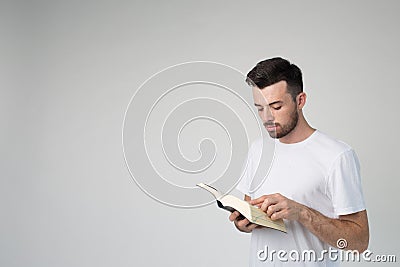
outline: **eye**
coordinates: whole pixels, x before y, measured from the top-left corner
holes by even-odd
[[[263,108],[258,108],[258,112],[264,111],[263,110]]]
[[[274,110],[280,110],[282,106],[277,106],[279,107],[273,107]]]

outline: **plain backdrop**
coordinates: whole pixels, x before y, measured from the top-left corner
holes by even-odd
[[[239,233],[228,221],[228,213],[220,211],[213,205],[198,209],[178,209],[163,205],[144,194],[133,181],[125,165],[121,143],[121,129],[124,112],[132,95],[145,80],[158,71],[172,65],[193,60],[206,60],[220,62],[234,67],[245,73],[260,60],[275,56],[288,58],[302,68],[308,101],[304,114],[313,126],[350,144],[356,151],[361,161],[363,184],[370,224],[370,249],[376,254],[398,254],[399,186],[399,121],[398,117],[400,40],[399,29],[399,1],[115,1],[0,1],[0,266],[76,266],[247,266],[249,235]]]

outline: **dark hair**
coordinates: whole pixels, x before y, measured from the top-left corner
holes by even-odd
[[[293,101],[296,101],[296,98],[299,93],[303,92],[303,87],[302,74],[300,69],[296,65],[292,64],[287,60],[278,57],[260,61],[247,75],[246,82],[251,86],[256,86],[261,89],[276,83],[280,81],[287,81],[287,89],[288,93],[292,96]]]

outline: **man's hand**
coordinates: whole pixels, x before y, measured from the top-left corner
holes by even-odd
[[[253,231],[253,229],[254,229],[260,225],[258,225],[248,222],[250,221],[242,216],[238,211],[233,211],[229,217],[229,220],[234,222],[234,223],[236,227],[239,231],[249,233]],[[245,201],[250,202],[251,198],[249,197],[251,196],[245,195],[244,198]]]
[[[234,223],[236,227],[239,231],[249,233],[253,231],[258,225],[256,224],[250,223],[248,219],[244,218],[244,220],[242,215],[237,211],[233,211],[229,217],[229,220],[234,222]]]
[[[339,218],[330,218],[311,208],[290,199],[278,193],[275,194],[265,195],[250,201],[250,204],[258,206],[261,210],[265,211],[272,220],[282,219],[298,221],[300,223],[311,232],[323,241],[333,246],[337,246],[336,241],[343,238],[347,240],[348,245],[345,249],[356,250],[361,253],[367,249],[368,245],[369,237],[368,218],[365,210],[345,215],[340,215]]]
[[[250,204],[258,206],[260,209],[267,213],[268,216],[273,220],[281,219],[294,220],[298,221],[301,217],[301,213],[305,210],[305,206],[299,203],[289,199],[286,197],[278,193],[274,194],[266,195],[260,197],[256,199],[250,201]]]

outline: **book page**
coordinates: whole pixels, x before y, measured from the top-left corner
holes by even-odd
[[[251,215],[250,206],[247,202],[236,197],[231,195],[227,195],[221,198],[221,202],[224,206],[228,206],[233,208],[238,211],[244,216],[249,219],[251,218]]]
[[[259,208],[250,205],[251,212],[252,218],[252,222],[260,225],[276,229],[281,231],[286,232],[286,228],[284,224],[283,220],[278,220],[274,221],[269,218],[266,213],[259,209]]]

